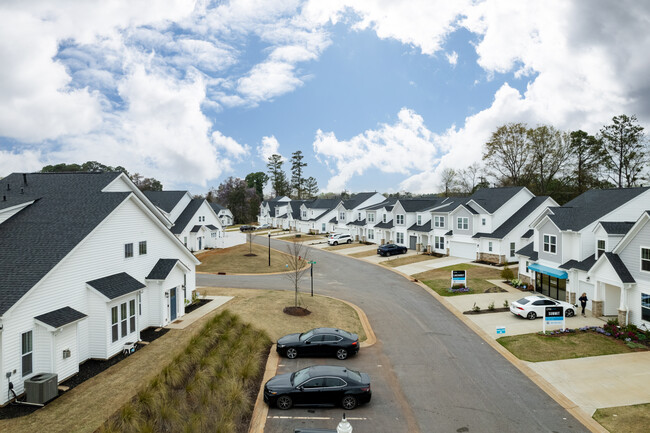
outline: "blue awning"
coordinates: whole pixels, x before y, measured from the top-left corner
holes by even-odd
[[[549,267],[538,264],[529,264],[528,269],[544,274],[549,275],[555,277],[559,279],[567,279],[568,277],[567,272]]]

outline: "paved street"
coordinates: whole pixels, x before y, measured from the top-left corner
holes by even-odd
[[[428,432],[569,432],[589,431],[543,391],[420,287],[393,272],[374,265],[312,248],[310,258],[318,263],[314,267],[315,293],[338,297],[356,304],[365,311],[378,338],[377,344],[353,360],[356,368],[368,371],[373,379],[373,401],[367,406],[354,411],[353,415],[370,419],[355,425],[355,431]],[[197,285],[270,289],[286,289],[291,285],[285,276],[237,276],[197,275]],[[272,417],[324,414],[333,418],[340,417],[341,409],[314,410],[296,409],[288,412],[270,411],[266,432],[287,432],[296,424],[296,420]],[[307,419],[304,425],[319,427],[322,421]],[[273,240],[273,248],[285,250],[283,242]],[[308,293],[309,279],[302,281],[303,292]],[[323,360],[307,360],[318,364]],[[288,363],[281,368],[291,368]]]

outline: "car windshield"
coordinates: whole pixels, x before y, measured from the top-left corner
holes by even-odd
[[[309,371],[310,367],[307,367],[292,374],[291,379],[292,386],[293,385],[295,385],[300,384],[307,380],[310,376]]]
[[[515,301],[519,304],[523,305],[529,303],[529,300],[525,298],[522,298],[517,301]]]
[[[311,330],[300,334],[299,339],[300,341],[304,341],[312,336],[313,336],[314,333],[313,330]]]
[[[347,373],[350,378],[358,382],[361,382],[362,380],[361,374],[357,371],[352,370],[348,370]]]

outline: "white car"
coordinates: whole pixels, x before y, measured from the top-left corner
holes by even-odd
[[[347,234],[333,234],[328,237],[328,241],[329,245],[337,245],[340,243],[348,243],[348,244],[352,242],[352,238],[351,235]]]
[[[544,317],[545,308],[549,306],[560,306],[564,307],[565,316],[570,317],[574,316],[576,311],[574,305],[566,302],[553,299],[540,295],[531,295],[510,303],[510,310],[513,314],[532,320],[538,317]]]

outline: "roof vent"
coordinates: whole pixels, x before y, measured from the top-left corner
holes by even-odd
[[[23,173],[23,183],[26,187],[27,185],[27,174],[25,173]]]

